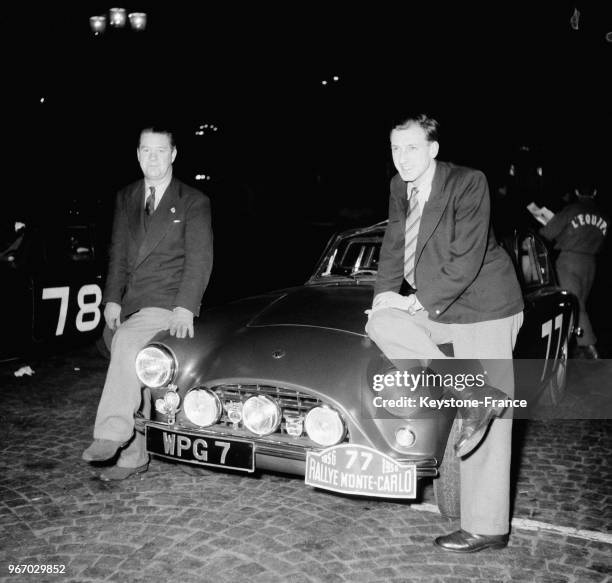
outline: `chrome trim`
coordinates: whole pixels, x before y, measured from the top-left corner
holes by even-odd
[[[195,428],[199,431],[206,435],[210,435],[231,438],[251,440],[255,443],[283,447],[294,447],[302,450],[317,449],[321,449],[321,447],[308,438],[295,438],[291,436],[283,434],[270,434],[266,436],[258,436],[252,433],[247,429],[234,428],[216,425],[205,428]],[[193,431],[194,427],[182,425],[181,423],[176,423],[175,427],[183,428],[189,431]],[[156,421],[151,423],[157,423],[164,426],[168,426],[167,424]]]

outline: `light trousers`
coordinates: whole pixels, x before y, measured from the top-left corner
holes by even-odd
[[[446,358],[437,345],[452,342],[455,358],[466,359],[496,359],[494,366],[486,365],[489,384],[503,391],[511,398],[514,394],[514,376],[512,362],[512,353],[523,318],[523,312],[502,319],[466,324],[446,324],[430,320],[426,311],[422,310],[411,316],[405,311],[394,308],[383,308],[372,313],[366,326],[367,333],[389,359],[439,359]],[[474,451],[460,460],[461,488],[461,527],[468,532],[486,535],[506,534],[509,530],[511,441],[512,419],[497,419],[492,422],[486,437]]]
[[[134,415],[141,407],[141,383],[136,374],[135,362],[138,352],[160,331],[168,329],[172,311],[161,308],[150,307],[142,309],[120,324],[113,337],[111,347],[111,358],[98,408],[94,429],[94,438],[128,442],[127,446],[121,450],[117,465],[121,467],[133,468],[145,464],[148,460],[144,435],[134,431]]]

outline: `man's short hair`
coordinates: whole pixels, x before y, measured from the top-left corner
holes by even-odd
[[[137,146],[140,147],[140,141],[142,134],[147,133],[155,133],[167,135],[169,138],[170,144],[172,148],[175,148],[176,146],[173,130],[168,127],[164,125],[151,125],[142,128],[138,135],[138,141]]]
[[[424,113],[419,114],[403,118],[399,121],[393,124],[391,131],[396,130],[402,130],[407,129],[413,125],[418,125],[423,129],[429,142],[439,141],[439,125],[438,121]]]

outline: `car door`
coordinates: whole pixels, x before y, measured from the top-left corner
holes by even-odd
[[[533,232],[514,235],[512,243],[512,254],[525,300],[524,322],[517,339],[514,355],[517,361],[520,378],[518,385],[536,391],[543,387],[557,374],[559,366],[565,366],[568,345],[573,331],[577,310],[577,302],[575,296],[557,286],[557,281],[547,249],[543,241]]]
[[[68,225],[46,233],[42,243],[43,262],[32,269],[33,325],[33,341],[88,339],[100,334],[103,326],[103,320],[100,306],[102,298],[100,267],[96,259],[92,226],[86,225]]]

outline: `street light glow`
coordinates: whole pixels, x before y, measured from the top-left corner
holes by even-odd
[[[109,10],[110,22],[110,26],[118,28],[123,28],[126,24],[127,17],[126,16],[126,9],[122,8],[112,8]]]
[[[90,27],[94,34],[95,35],[103,34],[106,29],[106,16],[100,15],[102,16],[91,16],[89,20],[90,22]]]
[[[128,15],[132,29],[139,31],[144,30],[146,27],[147,21],[147,17],[146,13],[140,12],[135,12]]]

